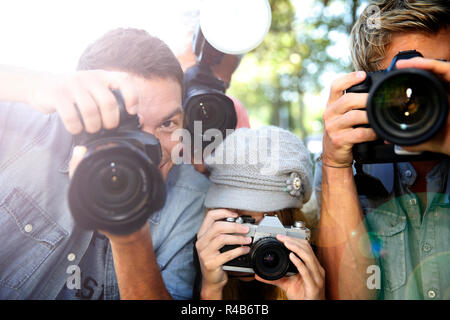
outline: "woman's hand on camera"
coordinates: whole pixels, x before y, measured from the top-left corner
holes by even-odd
[[[448,95],[450,92],[450,62],[440,61],[439,60],[416,57],[417,58],[399,60],[396,65],[397,68],[417,68],[429,71],[433,73],[438,77],[446,84],[447,91]],[[435,137],[424,143],[416,146],[402,147],[408,151],[427,151],[447,154],[450,155],[450,111],[447,116],[447,120],[442,130],[439,131]],[[450,94],[449,96],[448,102],[450,107]]]
[[[45,113],[58,112],[67,130],[72,134],[78,134],[84,129],[90,133],[94,133],[103,128],[109,129],[117,127],[119,123],[119,111],[118,104],[111,90],[114,89],[120,90],[123,97],[127,111],[131,114],[135,114],[137,110],[138,98],[138,93],[134,86],[130,80],[130,75],[126,73],[100,70],[91,70],[87,71],[79,71],[73,74],[67,76],[49,75],[42,76],[40,75],[36,76],[26,99],[29,104],[39,111]]]
[[[277,235],[277,239],[283,243],[291,252],[289,256],[290,260],[296,267],[299,273],[292,276],[287,276],[277,280],[271,281],[265,280],[256,275],[255,278],[259,281],[277,286],[283,290],[289,300],[318,300],[325,299],[325,272],[315,255],[308,241],[301,239],[281,235]]]
[[[357,110],[365,108],[368,96],[368,93],[350,93],[344,94],[344,91],[352,86],[362,82],[365,78],[366,74],[360,71],[347,74],[337,79],[332,83],[326,109],[323,114],[324,131],[323,144],[323,152],[322,156],[323,162],[333,166],[343,166],[348,165],[353,162],[352,148],[354,144],[374,140],[376,139],[376,135],[373,129],[361,127],[354,128],[355,125],[368,124],[367,112],[363,110]]]
[[[224,219],[230,217],[237,218],[238,214],[229,210],[223,209],[216,209],[208,212],[197,234],[196,250],[199,258],[202,275],[202,286],[201,299],[222,299],[222,290],[228,280],[227,273],[222,270],[222,265],[231,260],[240,256],[248,253],[250,249],[251,238],[243,236],[250,230],[248,226],[222,221]],[[238,245],[238,247],[228,251],[221,253],[220,250],[224,245]],[[244,235],[234,235],[239,233]]]

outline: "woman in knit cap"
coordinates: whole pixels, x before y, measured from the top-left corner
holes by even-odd
[[[237,217],[248,216],[254,220],[250,223],[257,225],[267,216],[277,216],[280,221],[280,227],[294,225],[295,221],[305,220],[299,208],[311,197],[312,166],[309,153],[298,137],[288,131],[272,126],[256,129],[241,128],[230,135],[216,148],[214,153],[205,159],[205,165],[210,174],[211,185],[205,200],[205,205],[208,209],[204,220],[197,234],[196,249],[200,272],[193,296],[202,299],[288,299],[293,300],[316,299],[324,299],[324,272],[309,243],[308,229],[299,227],[307,234],[306,239],[279,234],[271,240],[287,249],[289,259],[295,271],[275,280],[265,280],[257,273],[249,272],[223,271],[223,265],[250,252],[253,238],[245,235],[251,230],[247,223],[234,223]],[[230,247],[226,250],[221,249],[226,245]],[[278,261],[268,261],[274,264]]]

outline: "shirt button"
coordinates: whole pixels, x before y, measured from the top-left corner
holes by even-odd
[[[30,233],[31,232],[33,228],[31,224],[28,224],[24,226],[24,230],[26,233]]]
[[[427,252],[431,251],[432,248],[430,244],[426,243],[424,243],[423,247],[423,251]]]
[[[410,170],[406,170],[404,173],[405,177],[409,177],[408,178],[412,176],[412,172]]]
[[[428,297],[432,299],[436,297],[436,292],[433,290],[428,290],[427,295]]]
[[[70,253],[67,257],[68,260],[70,261],[74,261],[76,257],[77,256],[73,253]]]

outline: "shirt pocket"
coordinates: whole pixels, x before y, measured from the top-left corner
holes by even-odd
[[[405,251],[406,245],[406,216],[388,211],[380,210],[373,210],[365,216],[372,242],[373,253],[379,262],[382,276],[382,282],[385,290],[394,291],[402,286],[406,284],[406,255]]]
[[[15,188],[0,204],[0,255],[2,258],[0,262],[0,286],[17,289],[38,269],[55,249],[64,237],[68,235],[67,231],[53,221],[31,198],[18,188]]]

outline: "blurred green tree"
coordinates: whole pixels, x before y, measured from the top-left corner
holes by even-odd
[[[321,77],[325,72],[346,72],[351,71],[349,59],[344,59],[336,55],[334,46],[341,40],[343,35],[347,37],[357,17],[357,10],[365,2],[361,0],[317,0],[313,1],[297,0],[271,0],[272,18],[271,28],[264,42],[256,49],[245,55],[231,82],[231,86],[228,92],[242,101],[248,110],[253,124],[259,125],[272,124],[291,130],[304,140],[315,131],[312,126],[313,122],[321,121],[321,114],[324,106],[305,106],[305,94],[319,94],[324,88],[323,81]],[[308,3],[310,7],[307,16],[302,18],[298,13],[306,7]]]

